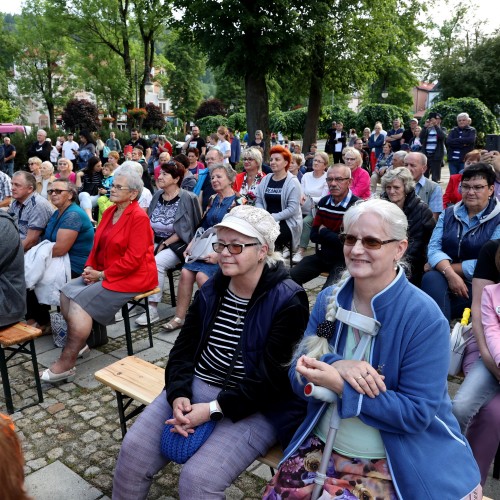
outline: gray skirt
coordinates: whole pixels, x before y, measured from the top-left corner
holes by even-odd
[[[72,280],[63,287],[61,291],[65,296],[72,300],[85,310],[94,320],[103,325],[109,325],[115,322],[115,315],[125,303],[142,292],[129,292],[125,293],[108,290],[102,286],[102,282],[97,282],[89,285],[85,285],[82,276]]]

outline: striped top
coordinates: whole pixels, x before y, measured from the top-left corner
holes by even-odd
[[[219,310],[216,316],[208,342],[202,353],[199,361],[195,369],[195,375],[199,378],[208,383],[219,387],[223,386],[237,346],[243,330],[244,322],[249,302],[249,299],[243,299],[235,295],[228,289],[223,296]],[[245,373],[241,351],[240,351],[232,372],[227,383],[226,387],[235,387],[244,377]]]

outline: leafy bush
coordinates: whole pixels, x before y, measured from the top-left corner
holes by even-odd
[[[66,105],[62,114],[62,120],[66,131],[80,131],[85,129],[91,131],[97,131],[100,127],[98,107],[93,103],[84,99],[71,99]]]
[[[456,121],[456,117],[459,113],[464,112],[468,113],[472,121],[471,125],[477,130],[477,140],[476,145],[483,148],[486,134],[498,134],[500,131],[499,125],[494,115],[484,103],[476,98],[449,98],[449,99],[435,103],[431,108],[427,110],[422,119],[422,122],[426,120],[430,112],[438,112],[443,116],[442,124],[448,131],[457,125]]]
[[[194,117],[195,121],[208,116],[226,116],[227,111],[224,105],[220,99],[213,98],[203,101],[198,108],[196,112]]]
[[[228,120],[223,116],[207,116],[203,118],[195,120],[200,129],[200,135],[205,138],[206,136],[216,132],[218,127],[222,125],[223,126],[227,126]]]
[[[166,124],[165,119],[160,107],[152,103],[148,103],[145,108],[147,112],[147,115],[142,124],[142,128],[147,131],[156,130],[163,130]]]
[[[288,127],[286,119],[285,113],[279,110],[270,113],[269,120],[269,124],[271,132],[281,132],[284,134],[288,134]]]
[[[332,105],[322,107],[321,112],[318,133],[321,136],[326,136],[326,131],[330,128],[333,121],[341,121],[344,125],[344,130],[348,130],[351,128],[356,128],[356,113],[346,106]]]
[[[384,129],[388,131],[392,128],[393,120],[396,118],[400,118],[404,127],[413,116],[406,110],[397,106],[385,104],[371,104],[363,107],[357,115],[356,120],[356,130],[361,134],[364,128],[368,127],[372,130],[376,121],[380,121]]]
[[[246,129],[247,125],[246,124],[246,114],[242,112],[236,112],[231,115],[227,120],[227,126],[233,129],[233,130],[237,130],[241,131],[245,129]]]

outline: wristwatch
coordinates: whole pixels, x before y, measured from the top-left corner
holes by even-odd
[[[101,271],[100,270],[98,277],[99,281],[103,281],[104,279],[104,273]]]
[[[214,400],[209,403],[210,419],[211,420],[216,422],[222,420],[224,416],[222,412],[223,411],[220,411],[217,405],[217,400]]]

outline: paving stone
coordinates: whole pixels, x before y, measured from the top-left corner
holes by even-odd
[[[91,442],[97,440],[101,438],[101,434],[100,433],[93,430],[90,430],[83,434],[84,435],[80,438],[85,442]]]
[[[91,419],[97,416],[97,413],[93,411],[85,411],[78,414],[86,421]]]
[[[59,461],[55,462],[27,476],[26,483],[28,494],[39,500],[67,500],[70,498],[81,500],[96,500],[102,497],[103,493],[75,473]]]
[[[47,465],[47,462],[45,457],[41,458],[40,458],[33,460],[27,462],[28,467],[29,467],[33,470],[38,470]]]
[[[47,411],[52,415],[53,415],[63,410],[65,407],[64,403],[56,403],[47,408]]]
[[[51,461],[57,460],[58,459],[63,455],[64,451],[62,447],[58,447],[51,450],[47,453],[47,458]]]
[[[233,484],[228,488],[225,491],[226,500],[241,500],[245,496],[243,492]]]
[[[173,346],[172,344],[157,339],[153,339],[153,348],[149,347],[149,338],[145,338],[133,343],[134,355],[149,362],[154,362],[166,357],[169,353]],[[127,350],[125,346],[121,348],[110,353],[114,358],[122,359],[127,356]]]
[[[109,365],[116,361],[114,357],[100,353],[100,356],[93,358],[87,358],[84,363],[77,368],[76,377],[74,381],[77,386],[87,389],[94,389],[102,385],[96,380],[94,375],[96,371]],[[93,400],[95,396],[87,394],[84,400]]]
[[[59,353],[63,350],[60,348],[58,348],[54,345],[52,335],[46,336],[39,337],[35,339],[35,347],[37,355],[37,360],[41,354],[51,350],[56,351]]]
[[[157,338],[165,342],[172,344],[172,347],[175,342],[180,332],[180,329],[176,330],[173,332],[168,332],[164,329],[161,329],[159,332],[153,335],[154,338]]]
[[[94,476],[96,475],[100,472],[100,468],[95,466],[92,466],[85,470],[85,476]]]
[[[37,352],[37,359],[39,364],[47,368],[55,361],[58,359],[61,353],[61,349],[55,349],[40,354],[39,356]],[[79,366],[86,363],[90,359],[102,356],[102,352],[96,349],[91,349],[88,358],[78,358],[75,366]]]

